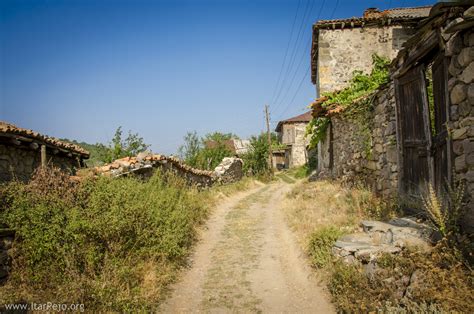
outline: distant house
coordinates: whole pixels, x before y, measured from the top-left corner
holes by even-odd
[[[223,145],[231,152],[235,155],[239,157],[248,152],[250,146],[250,142],[249,140],[235,139],[230,139],[222,142]],[[216,148],[219,143],[215,141],[210,140],[205,142],[205,146],[208,148]]]
[[[37,167],[48,164],[58,167],[74,175],[76,169],[84,166],[84,160],[89,158],[89,152],[76,145],[59,140],[55,138],[46,136],[31,130],[20,128],[8,123],[0,121],[0,182],[6,182],[16,178],[23,181],[29,180],[32,174]]]
[[[309,141],[305,136],[307,124],[311,121],[312,118],[311,111],[305,113],[279,122],[275,130],[278,134],[279,142],[287,146],[284,150],[284,159],[282,157],[282,151],[274,151],[274,163],[277,168],[281,166],[282,160],[284,160],[284,168],[289,168],[304,165],[308,162],[308,149]]]

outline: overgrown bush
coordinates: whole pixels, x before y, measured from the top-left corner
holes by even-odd
[[[81,183],[74,183],[57,169],[39,170],[28,185],[15,182],[1,188],[3,199],[0,210],[1,220],[16,231],[16,240],[13,251],[13,266],[9,281],[0,290],[0,303],[13,303],[23,300],[38,302],[52,300],[63,303],[85,303],[87,309],[103,309],[121,311],[136,309],[153,309],[162,296],[163,289],[174,277],[178,268],[184,264],[191,245],[195,238],[195,228],[207,214],[201,195],[191,188],[187,188],[181,179],[158,172],[147,182],[132,178],[111,179],[105,177],[87,180]]]

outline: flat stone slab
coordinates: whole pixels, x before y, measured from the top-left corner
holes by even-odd
[[[364,220],[360,224],[364,232],[361,232],[343,236],[334,244],[332,252],[336,256],[342,257],[345,261],[354,260],[364,263],[375,261],[382,253],[397,254],[405,247],[410,246],[414,246],[424,250],[428,250],[432,247],[430,238],[434,231],[430,226],[417,222],[414,218],[408,217],[393,219],[387,223],[378,221]]]
[[[371,232],[379,231],[383,232],[387,232],[393,225],[387,223],[376,221],[363,220],[360,225],[366,233]]]
[[[355,252],[359,250],[366,249],[368,249],[372,247],[369,243],[365,242],[346,242],[338,240],[335,244],[334,246],[342,249],[349,252]]]

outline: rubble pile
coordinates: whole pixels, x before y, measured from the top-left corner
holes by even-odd
[[[225,184],[234,182],[238,181],[242,178],[243,174],[243,170],[242,169],[243,163],[242,159],[234,157],[225,157],[219,165],[215,168],[214,173],[217,179],[217,181]]]

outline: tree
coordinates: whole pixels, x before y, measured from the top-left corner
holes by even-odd
[[[123,134],[121,125],[120,127],[119,125],[111,142],[107,148],[104,144],[99,144],[100,149],[103,154],[101,157],[102,160],[107,163],[111,162],[117,159],[129,156],[135,156],[144,151],[148,149],[150,145],[144,143],[144,139],[137,134],[139,133],[133,133],[129,130],[127,137],[124,139],[122,139]]]
[[[227,133],[215,132],[206,134],[204,137],[199,138],[196,131],[186,133],[184,139],[184,143],[178,150],[180,157],[189,165],[196,168],[208,170],[212,170],[221,162],[224,157],[228,157],[233,155],[233,153],[226,144],[225,142],[236,137],[233,133]]]
[[[260,175],[265,173],[269,171],[268,162],[268,153],[269,147],[266,133],[262,133],[258,136],[252,136],[250,140],[250,149],[248,153],[243,156],[244,164],[244,170],[246,173],[250,173],[254,175]]]
[[[184,144],[179,147],[178,152],[180,157],[189,165],[193,167],[198,167],[199,161],[199,155],[203,147],[202,147],[200,138],[198,136],[196,131],[188,132],[184,137]]]

